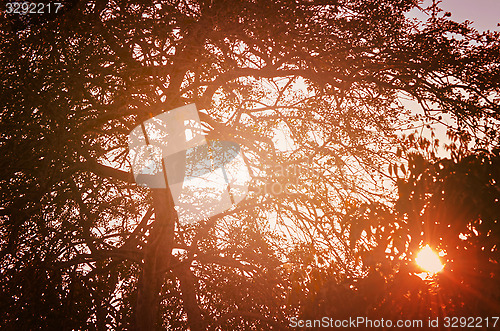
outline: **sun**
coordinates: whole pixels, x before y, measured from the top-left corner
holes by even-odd
[[[426,271],[426,272],[434,274],[440,272],[444,267],[439,258],[438,254],[433,251],[427,244],[417,255],[415,259],[417,265]]]

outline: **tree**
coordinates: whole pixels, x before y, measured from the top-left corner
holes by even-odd
[[[352,279],[345,279],[341,283],[325,282],[308,304],[305,316],[312,319],[330,316],[347,319],[351,316],[366,316],[374,320],[380,319],[401,320],[440,318],[442,327],[443,317],[472,317],[457,321],[463,327],[470,325],[487,326],[481,317],[494,316],[499,310],[498,276],[498,203],[499,199],[498,180],[498,150],[472,152],[457,148],[457,159],[444,158],[432,162],[423,158],[421,154],[410,155],[409,170],[406,178],[400,178],[398,183],[399,197],[394,209],[388,210],[374,204],[368,207],[363,224],[368,228],[376,220],[387,228],[377,227],[371,236],[380,236],[374,249],[364,252],[363,260],[367,271],[367,277]],[[412,262],[422,242],[446,253],[444,270],[430,279],[422,279],[417,276],[421,270]],[[334,302],[344,302],[341,307]]]
[[[397,217],[414,211],[405,208],[405,185],[429,185],[415,174],[422,169],[414,168],[407,184],[399,183],[399,203],[395,206],[387,166],[401,161],[398,127],[413,120],[398,100],[403,93],[417,100],[423,107],[425,121],[434,122],[445,112],[454,120],[451,133],[471,135],[478,147],[489,149],[498,144],[499,36],[494,33],[480,33],[436,13],[427,23],[416,24],[404,15],[418,4],[414,1],[286,1],[271,2],[263,1],[93,1],[63,2],[65,9],[53,17],[30,19],[4,13],[1,25],[2,101],[1,120],[1,222],[2,328],[133,329],[149,330],[168,326],[173,329],[285,329],[288,317],[307,313],[324,289],[353,281],[369,282],[381,266],[389,266],[382,279],[399,270],[393,263],[377,263],[386,258],[385,249],[398,234],[404,247],[403,231],[411,232],[410,224]],[[232,210],[188,226],[176,224],[176,216],[169,190],[137,187],[128,160],[127,135],[135,127],[151,117],[188,103],[196,103],[209,139],[232,140],[240,145],[252,174],[252,194]],[[272,140],[280,127],[294,144],[292,151],[283,151]],[[409,197],[422,204],[423,197],[416,193]],[[439,182],[451,177],[438,172]],[[352,293],[348,285],[341,293]],[[410,246],[420,244],[412,238]]]

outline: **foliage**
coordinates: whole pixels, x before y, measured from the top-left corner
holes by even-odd
[[[350,1],[164,1],[66,1],[62,13],[35,19],[4,13],[0,25],[1,96],[0,121],[0,275],[0,326],[4,329],[223,329],[285,329],[289,316],[348,316],[357,311],[382,316],[404,315],[416,301],[424,307],[414,315],[438,311],[431,298],[447,298],[454,312],[485,312],[499,304],[498,290],[493,288],[498,275],[498,151],[498,134],[500,77],[500,39],[497,32],[478,33],[465,24],[453,22],[438,12],[426,22],[414,22],[405,15],[419,4],[414,0]],[[208,139],[226,139],[239,143],[252,174],[251,192],[243,203],[222,214],[183,227],[175,223],[175,212],[167,191],[143,189],[134,183],[128,158],[127,133],[148,118],[188,103],[196,103]],[[439,144],[420,137],[403,139],[400,129],[417,121],[400,101],[402,95],[413,97],[422,108],[423,125],[433,125],[448,117],[450,136],[464,142],[461,148],[450,146],[453,159],[439,159],[427,150]],[[413,255],[424,240],[447,252],[447,267],[434,285],[414,277]],[[292,148],[286,151],[273,141],[278,130],[284,132]],[[488,298],[473,295],[478,288],[488,289]],[[273,187],[288,187],[288,191],[272,191]],[[456,292],[465,285],[471,292]]]

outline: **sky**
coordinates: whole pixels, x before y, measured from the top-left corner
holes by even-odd
[[[473,27],[480,31],[491,30],[500,31],[500,27],[496,24],[500,23],[500,0],[442,0],[439,6],[441,8],[446,12],[451,12],[451,19],[458,22],[462,22],[466,20],[474,22]],[[424,15],[411,11],[413,15],[421,19],[425,19]],[[425,0],[423,7],[426,7],[433,2],[429,0]]]
[[[445,0],[440,4],[443,9],[452,13],[451,18],[457,21],[469,20],[474,22],[473,26],[479,30],[495,30],[500,31],[500,27],[497,25],[500,21],[500,0]]]

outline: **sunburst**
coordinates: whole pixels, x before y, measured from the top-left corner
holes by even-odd
[[[418,266],[423,269],[426,273],[431,274],[435,274],[441,271],[445,266],[442,264],[438,254],[431,249],[429,245],[422,248],[415,258],[415,260]]]

